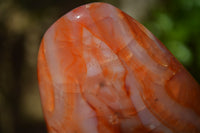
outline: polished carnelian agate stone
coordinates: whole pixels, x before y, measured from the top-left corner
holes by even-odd
[[[200,89],[199,85],[193,78],[156,37],[141,24],[120,10],[106,3],[92,3],[76,8],[62,17],[51,26],[45,34],[42,40],[39,52],[38,61],[38,76],[42,105],[48,131],[52,133],[150,133],[200,133]]]

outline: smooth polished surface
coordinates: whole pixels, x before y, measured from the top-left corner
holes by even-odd
[[[76,8],[62,17],[47,30],[41,43],[38,59],[38,77],[43,110],[49,132],[56,133],[149,133],[196,133],[200,132],[200,89],[199,85],[193,78],[156,37],[143,26],[135,20],[120,10],[106,3],[92,3]]]

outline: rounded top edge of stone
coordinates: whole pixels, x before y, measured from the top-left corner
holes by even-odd
[[[91,3],[87,3],[79,6],[75,8],[74,8],[66,13],[54,22],[47,30],[44,35],[45,36],[48,32],[53,31],[56,26],[58,21],[62,19],[72,21],[70,22],[74,22],[76,23],[83,20],[90,21],[88,20],[88,16],[91,16],[91,11],[89,10],[98,11],[100,8],[102,12],[103,11],[104,12],[99,15],[102,16],[108,16],[112,14],[113,13],[108,11],[111,10],[120,10],[111,4],[103,2],[93,2]],[[91,22],[87,22],[89,23]]]
[[[112,5],[112,4],[104,2],[90,2],[92,3],[87,3],[79,6],[75,8],[70,11],[68,12],[70,12],[77,9],[82,8],[86,8],[87,9],[92,7],[103,6],[110,6],[115,8],[116,7]]]
[[[98,10],[100,6],[100,8],[104,8],[107,9],[105,8],[119,9],[117,8],[111,4],[103,2],[93,2],[91,3],[84,4],[73,9],[65,14],[64,16],[67,16],[67,18],[73,21],[74,20],[80,19],[81,17],[87,14],[89,15],[89,10]],[[108,14],[110,13],[108,12],[107,12]]]

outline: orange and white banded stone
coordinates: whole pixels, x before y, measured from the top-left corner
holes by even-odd
[[[76,8],[62,17],[51,26],[45,34],[42,40],[39,52],[38,61],[38,77],[43,110],[49,132],[54,133],[150,133],[200,133],[200,86],[193,78],[156,37],[141,24],[120,10],[106,3],[92,3]]]

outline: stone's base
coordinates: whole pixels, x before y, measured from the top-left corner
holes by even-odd
[[[125,133],[160,132],[169,133],[173,132],[182,133],[200,132],[200,88],[198,84],[184,68],[155,36],[143,26],[135,20],[120,10],[106,3],[92,3],[76,8],[62,17],[47,30],[41,43],[38,59],[38,75],[42,104],[45,117],[49,132],[86,133],[116,133],[121,132]]]

